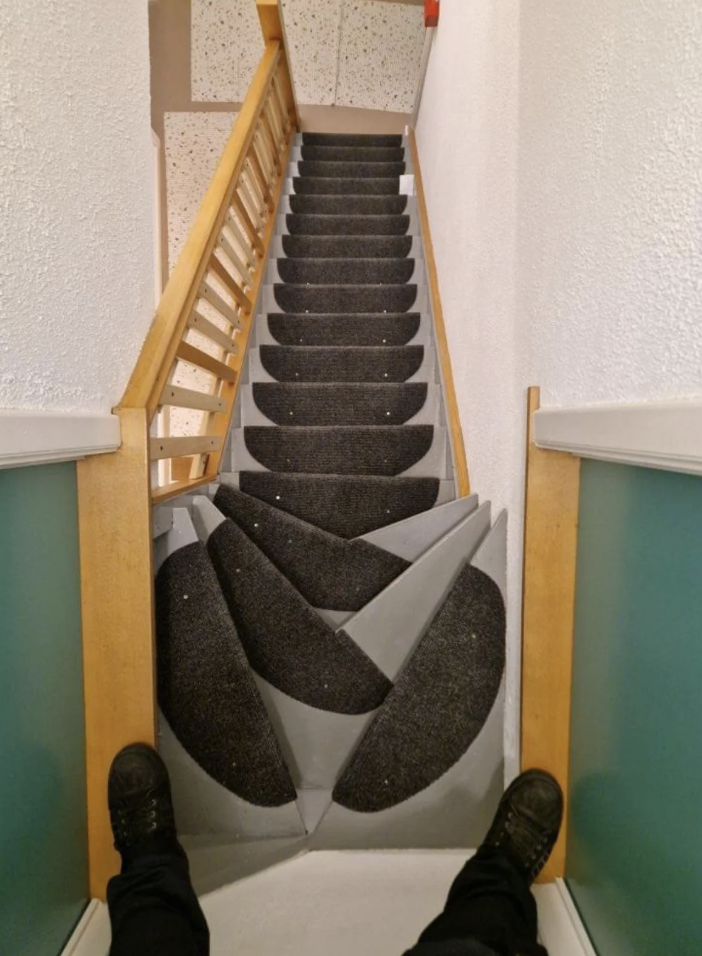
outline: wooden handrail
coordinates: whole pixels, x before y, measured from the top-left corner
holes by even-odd
[[[275,219],[298,118],[286,50],[279,0],[256,0],[265,43],[265,50],[194,224],[161,299],[142,350],[116,413],[122,425],[122,445],[115,454],[91,457],[78,463],[88,820],[89,894],[104,900],[107,881],[118,869],[105,798],[109,764],[119,748],[134,741],[156,742],[157,706],[155,690],[153,573],[151,505],[196,488],[217,476],[237,394],[245,351],[265,273],[266,255],[275,230]],[[170,413],[157,413],[172,406],[190,410],[185,434],[170,431]],[[195,365],[197,373],[192,380],[179,374]],[[162,483],[151,480],[157,471],[167,475]]]

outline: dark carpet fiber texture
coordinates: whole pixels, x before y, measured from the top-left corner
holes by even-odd
[[[260,464],[272,471],[298,473],[372,475],[399,475],[421,460],[431,448],[434,430],[432,425],[408,425],[404,426],[277,427],[257,426],[245,427],[243,431],[247,449]]]
[[[396,683],[383,706],[373,720],[334,790],[334,801],[349,809],[366,813],[388,809],[413,796],[433,783],[461,758],[485,724],[497,696],[505,664],[505,608],[499,589],[492,579],[468,564],[460,573],[449,594]]]
[[[357,162],[351,159],[347,161],[323,161],[303,160],[298,163],[298,170],[301,176],[306,176],[341,178],[370,178],[397,177],[405,173],[406,167],[404,162]]]
[[[408,197],[404,195],[378,196],[369,195],[353,196],[311,195],[291,195],[290,200],[291,212],[296,214],[349,216],[364,215],[400,215],[406,211]]]
[[[439,478],[398,478],[354,476],[295,474],[243,471],[240,475],[241,490],[316,526],[345,538],[354,538],[418,514],[431,508],[436,504],[440,486]]]
[[[329,177],[318,178],[297,176],[293,180],[293,187],[296,195],[346,195],[350,196],[365,195],[399,195],[399,179],[395,177],[386,177],[353,179]]]
[[[275,424],[292,426],[297,425],[319,426],[340,425],[402,425],[421,410],[427,400],[427,383],[391,384],[347,384],[327,383],[323,384],[257,383],[252,386],[256,407]]]
[[[407,313],[341,313],[321,314],[269,313],[268,326],[271,334],[280,345],[335,346],[399,346],[408,344],[419,332],[421,313]]]
[[[413,259],[405,258],[316,258],[278,259],[277,264],[280,279],[286,283],[321,285],[361,285],[376,284],[397,285],[409,282],[415,270],[415,263]]]
[[[304,132],[303,137],[303,145],[350,147],[402,147],[402,136],[398,134],[335,134]]]
[[[413,284],[388,285],[298,285],[280,283],[274,286],[275,300],[283,311],[321,313],[349,312],[364,313],[386,312],[401,313],[409,310],[414,306],[417,296],[417,286]]]
[[[260,356],[263,367],[278,382],[373,382],[380,383],[404,382],[419,371],[424,358],[424,347],[420,345],[401,347],[382,346],[376,347],[363,347],[283,346],[261,345]]]
[[[378,708],[393,685],[356,644],[345,634],[336,634],[309,605],[294,587],[244,532],[230,520],[225,520],[209,537],[207,547],[250,664],[259,675],[283,693],[309,706],[341,714],[362,714]]]
[[[303,144],[301,151],[303,160],[343,162],[404,162],[404,149],[400,146],[351,146],[315,145]]]
[[[158,666],[158,698],[165,717],[186,751],[212,778],[242,799],[259,806],[272,807],[281,806],[295,800],[296,793],[214,571],[204,544],[193,543],[177,551],[168,558],[157,575],[155,588]]]
[[[285,218],[290,235],[310,236],[403,236],[407,234],[410,224],[410,217],[406,215],[376,216],[368,215],[346,216],[342,215],[334,216],[310,215],[289,213]]]
[[[401,235],[395,236],[328,236],[322,235],[312,236],[284,235],[282,239],[283,249],[288,258],[407,258],[412,248],[412,236]]]
[[[357,611],[410,566],[407,561],[363,541],[351,541],[332,535],[228,486],[220,486],[214,501],[221,512],[237,524],[312,606],[334,610]]]

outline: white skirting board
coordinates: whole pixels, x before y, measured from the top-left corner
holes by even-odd
[[[367,956],[394,956],[413,944],[422,928],[441,910],[451,882],[466,859],[466,851],[322,851],[306,854],[203,896],[201,901],[212,932],[211,956],[267,956],[328,956],[331,942],[335,956],[355,956],[360,950]],[[535,889],[540,921],[540,935],[551,956],[596,956],[564,882],[560,880]],[[110,940],[109,922],[106,905],[92,901],[61,956],[107,956]]]
[[[565,408],[542,408],[534,414],[534,442],[540,448],[567,452],[583,457],[673,471],[702,474],[702,399],[698,398],[642,403],[623,403]]]
[[[74,412],[26,411],[10,409],[0,409],[0,468],[6,468],[74,460],[90,455],[117,451],[121,443],[120,421],[116,415]]]

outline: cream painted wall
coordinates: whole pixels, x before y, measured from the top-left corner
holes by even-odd
[[[0,407],[108,412],[119,400],[152,317],[154,296],[153,237],[154,172],[149,110],[149,56],[146,0],[106,3],[102,0],[64,0],[60,3],[25,0],[0,4],[0,323]]]
[[[430,61],[417,130],[459,402],[475,491],[510,511],[508,712],[506,745],[509,768],[515,769],[518,737],[519,637],[525,388],[529,383],[542,385],[542,404],[551,406],[702,394],[702,4],[667,1],[643,5],[635,0],[546,0],[520,4],[515,0],[442,0],[440,22]]]

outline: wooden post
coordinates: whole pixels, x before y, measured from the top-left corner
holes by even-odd
[[[531,387],[528,392],[528,409],[523,591],[521,748],[522,768],[539,767],[552,773],[558,780],[567,796],[569,762],[571,689],[580,467],[580,459],[565,453],[541,450],[533,444],[533,416],[540,404],[539,388]],[[565,874],[566,830],[564,826],[553,853],[539,880],[546,883]]]
[[[280,40],[282,53],[280,74],[283,94],[289,117],[297,129],[301,129],[301,123],[294,92],[294,88],[280,0],[256,0],[257,8],[265,44],[273,40]]]
[[[114,849],[107,805],[107,779],[110,763],[119,749],[132,742],[156,743],[156,712],[153,607],[153,578],[148,426],[146,409],[119,410],[123,443],[117,453],[90,457],[77,463],[86,739],[89,875],[89,896],[104,900],[107,880],[118,871],[119,859]]]

